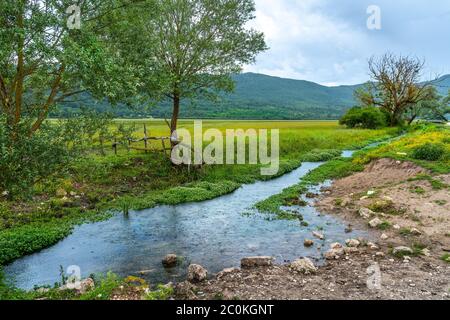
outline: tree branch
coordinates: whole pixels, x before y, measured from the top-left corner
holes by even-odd
[[[63,62],[58,72],[58,74],[52,86],[51,91],[46,102],[42,108],[42,110],[38,117],[36,121],[33,125],[30,131],[30,135],[31,135],[36,131],[39,129],[43,122],[46,118],[48,114],[49,108],[53,105],[55,101],[54,100],[57,94],[62,78],[63,74],[65,70],[65,66]]]

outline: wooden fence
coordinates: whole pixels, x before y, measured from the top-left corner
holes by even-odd
[[[171,151],[171,137],[157,137],[149,136],[148,133],[146,123],[143,127],[144,129],[144,137],[140,139],[135,139],[131,137],[128,137],[125,142],[120,142],[115,137],[112,147],[116,156],[118,152],[118,148],[120,145],[124,145],[128,150],[132,150],[143,151],[147,153],[150,152],[162,152],[167,155],[167,151]],[[161,149],[153,148],[151,146],[150,141],[161,141]],[[132,144],[141,143],[144,142],[144,147],[133,146]]]
[[[126,138],[126,140],[121,142],[114,138],[114,142],[112,143],[112,147],[116,156],[118,152],[118,147],[121,145],[126,146],[127,150],[131,150],[142,151],[146,153],[151,152],[161,152],[165,155],[170,158],[172,150],[172,144],[173,142],[177,145],[180,145],[190,149],[194,155],[197,151],[191,146],[184,144],[180,141],[175,141],[174,142],[171,137],[163,137],[149,136],[148,133],[146,124],[143,125],[143,131],[144,135],[143,138],[137,139],[130,137]],[[161,141],[161,148],[159,149],[150,147],[152,145],[148,143],[152,141]],[[141,143],[144,142],[144,147],[133,146],[132,144]]]

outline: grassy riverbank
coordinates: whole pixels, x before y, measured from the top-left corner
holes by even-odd
[[[360,171],[364,170],[364,166],[374,160],[384,158],[389,158],[401,161],[410,161],[430,170],[434,174],[445,174],[450,172],[450,131],[448,127],[423,126],[411,129],[406,135],[396,140],[384,143],[378,146],[356,152],[353,158],[339,158],[329,161],[320,167],[312,171],[302,179],[301,183],[287,188],[281,193],[273,196],[256,204],[256,208],[261,212],[269,214],[274,214],[281,218],[295,218],[280,208],[283,206],[288,206],[301,194],[307,192],[308,186],[320,184],[328,180],[339,179]],[[416,149],[429,144],[442,146],[444,152],[442,156],[438,159],[431,161],[415,158],[414,154]]]
[[[274,178],[261,176],[259,166],[245,165],[228,165],[209,166],[189,171],[185,168],[174,167],[162,154],[156,153],[147,154],[143,153],[121,151],[118,156],[111,154],[102,156],[91,154],[73,163],[64,174],[55,175],[35,186],[32,194],[20,200],[9,200],[3,198],[0,202],[0,265],[4,265],[22,256],[52,245],[69,235],[76,224],[108,218],[108,210],[120,210],[143,209],[162,204],[173,205],[185,202],[202,201],[232,192],[243,184],[258,180]],[[280,129],[280,169],[278,176],[297,168],[302,160],[311,161],[330,160],[341,150],[356,148],[375,140],[384,139],[396,133],[396,129],[374,130],[347,130],[338,126],[336,122],[297,122],[293,121],[275,122],[205,121],[204,130],[215,127],[223,131],[229,128]],[[157,134],[163,134],[163,122],[149,121],[147,126]],[[183,121],[181,126],[192,130],[192,121]]]
[[[110,155],[105,157],[92,155],[74,164],[69,174],[54,180],[60,183],[53,186],[55,195],[48,195],[48,199],[40,203],[41,208],[46,207],[45,211],[30,210],[24,217],[23,213],[11,220],[11,227],[4,227],[0,232],[0,257],[6,262],[53,244],[68,235],[76,224],[108,218],[107,209],[125,210],[146,208],[162,204],[175,204],[209,199],[231,192],[245,183],[250,183],[257,180],[273,178],[260,176],[258,166],[221,166],[205,167],[198,171],[189,172],[172,167],[164,158],[151,154],[130,153],[117,156]],[[280,175],[295,169],[304,161],[328,161],[327,163],[308,174],[300,184],[288,188],[281,193],[257,204],[257,208],[263,212],[276,213],[286,218],[280,207],[298,198],[299,194],[305,191],[308,185],[317,184],[326,180],[344,177],[363,169],[365,164],[376,158],[388,157],[416,162],[440,173],[448,172],[448,154],[437,161],[426,161],[415,159],[411,156],[413,149],[420,145],[431,142],[446,145],[448,150],[448,128],[426,128],[410,131],[406,136],[370,149],[357,152],[353,159],[336,158],[342,149],[356,149],[375,141],[387,138],[396,134],[397,129],[373,131],[340,129],[336,124],[332,126],[310,122],[301,124],[301,130],[298,123],[292,123],[297,129],[288,128],[286,133],[281,135],[283,153],[281,157]],[[169,294],[170,289],[160,287],[153,291],[142,291],[142,286],[136,286],[111,275],[96,279],[96,289],[92,292],[83,295],[53,289],[43,292],[26,292],[16,289],[4,279],[0,277],[0,299],[110,299],[117,291],[119,287],[124,287],[133,292],[138,291],[146,298],[163,298]],[[309,138],[309,144],[304,144],[305,150],[292,149],[292,140],[303,141]],[[58,188],[65,188],[67,195],[63,197],[57,195]],[[153,174],[160,175],[160,184],[149,177]],[[26,209],[27,201],[20,204]],[[4,222],[7,215],[1,214]],[[128,181],[128,185],[119,182]],[[64,202],[57,206],[64,197]]]

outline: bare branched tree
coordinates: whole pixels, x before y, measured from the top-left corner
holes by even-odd
[[[419,59],[406,56],[398,56],[388,53],[379,58],[372,57],[369,61],[369,68],[371,80],[365,89],[356,91],[356,97],[363,105],[379,107],[389,115],[389,125],[394,126],[400,123],[411,105],[415,105],[423,100],[427,99],[431,82],[420,82],[421,78],[421,74],[425,62]]]

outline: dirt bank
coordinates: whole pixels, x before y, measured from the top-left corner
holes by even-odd
[[[450,196],[449,192],[450,174],[431,178],[426,170],[408,162],[400,162],[388,159],[382,159],[367,166],[365,171],[337,181],[317,201],[316,206],[322,212],[338,215],[352,226],[368,230],[377,241],[373,243],[367,243],[364,239],[360,239],[356,249],[337,249],[338,254],[311,274],[294,271],[288,265],[246,269],[228,270],[203,283],[198,284],[182,283],[176,287],[177,298],[182,299],[446,299],[450,299],[450,264],[443,261],[450,250]],[[314,245],[321,245],[316,239]]]

